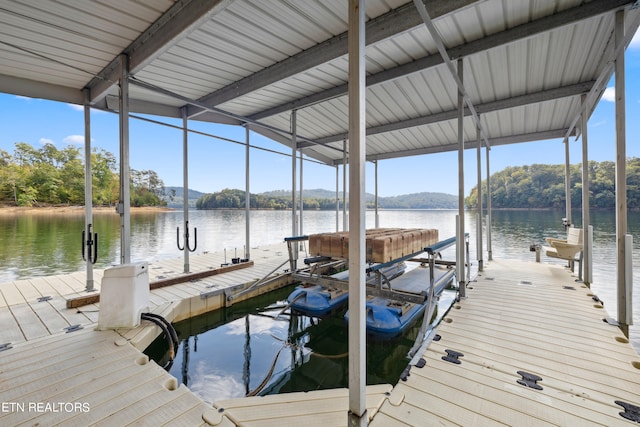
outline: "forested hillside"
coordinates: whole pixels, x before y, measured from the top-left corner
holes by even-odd
[[[391,197],[379,197],[379,207],[385,209],[454,209],[457,205],[457,197],[449,194],[425,192]],[[203,196],[196,203],[196,208],[201,209],[245,208],[245,191],[233,189],[226,189],[221,191]],[[291,191],[278,190],[259,194],[250,194],[250,207],[261,209],[291,209]],[[308,210],[316,209],[325,210],[331,210],[336,208],[335,192],[319,189],[303,190],[304,208]],[[367,208],[375,208],[374,195],[366,194]],[[340,199],[343,193],[339,193]]]
[[[510,167],[491,175],[492,208],[565,208],[565,170],[564,165],[551,165],[535,164],[530,166]],[[597,162],[589,161],[589,169],[590,208],[615,208],[615,163],[610,161]],[[627,199],[629,208],[640,208],[640,158],[628,158],[627,163]],[[577,208],[582,207],[582,181],[581,176],[582,164],[570,166],[571,197],[572,207]],[[471,190],[470,194],[465,200],[467,206],[473,208],[477,206],[477,186]],[[482,181],[484,206],[486,206],[486,181]]]
[[[48,143],[37,149],[26,143],[15,143],[14,155],[0,149],[0,203],[23,206],[60,205],[84,205],[84,189],[85,185],[84,158],[80,149],[74,146],[58,149],[52,144]],[[92,153],[93,205],[98,206],[111,206],[117,203],[119,196],[119,174],[116,168],[117,163],[113,154],[101,149],[94,149]],[[139,171],[131,169],[131,206],[163,206],[167,204],[161,198],[164,194],[164,184],[154,171],[150,170]]]

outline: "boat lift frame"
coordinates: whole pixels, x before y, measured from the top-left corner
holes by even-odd
[[[377,275],[376,286],[367,286],[366,290],[367,296],[375,296],[397,301],[422,304],[427,300],[434,301],[435,280],[435,264],[454,265],[456,263],[436,260],[442,250],[456,244],[457,239],[455,236],[424,248],[420,251],[409,254],[384,263],[373,264],[366,268],[365,275],[373,274]],[[291,276],[295,281],[332,288],[349,291],[349,281],[335,278],[319,273],[323,269],[346,263],[345,259],[336,259],[329,257],[318,257],[305,259],[305,264],[311,265],[303,269],[294,269],[295,261],[291,258],[293,243],[308,240],[309,236],[297,236],[284,238],[288,245],[292,269]],[[383,273],[383,269],[404,261],[428,262],[430,270],[430,288],[418,294],[397,290],[392,288],[390,279]],[[447,280],[452,276],[446,275],[441,278]],[[429,303],[430,312],[433,312],[432,303]],[[426,253],[428,258],[419,258]],[[467,253],[468,260],[468,245],[465,245]],[[468,239],[468,234],[465,234],[465,239]],[[389,288],[384,288],[385,283]]]

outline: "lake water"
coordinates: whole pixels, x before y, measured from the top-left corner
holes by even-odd
[[[0,216],[0,283],[23,278],[85,270],[81,255],[81,234],[84,227],[84,214],[80,211],[75,214],[25,214]],[[544,243],[544,237],[551,236],[562,237],[565,232],[560,222],[565,213],[561,211],[494,211],[492,224],[492,246],[494,258],[532,260],[536,257],[528,250],[531,243]],[[150,261],[183,256],[176,246],[176,227],[182,227],[182,211],[138,213],[131,215],[131,253],[132,261]],[[195,253],[227,250],[229,257],[243,255],[245,240],[244,211],[228,210],[194,211],[190,211],[190,224],[198,228],[198,247]],[[592,212],[591,222],[594,227],[594,275],[592,289],[604,301],[608,315],[616,316],[615,216],[613,212]],[[380,227],[419,227],[440,229],[440,239],[454,236],[456,211],[442,210],[381,210],[380,215]],[[291,235],[291,213],[286,211],[251,211],[251,247],[282,242],[284,237]],[[119,219],[118,214],[101,212],[94,215],[94,229],[99,235],[99,255],[96,267],[101,268],[119,263]],[[640,213],[633,212],[628,215],[629,232],[634,236],[634,323],[640,323],[640,269]],[[336,221],[334,211],[310,211],[303,214],[304,234],[335,231]],[[471,258],[475,265],[475,212],[467,212],[465,217],[466,231],[470,233]],[[636,349],[640,348],[637,327],[633,327],[631,337]],[[375,223],[374,211],[367,213],[367,228],[373,228]],[[574,221],[580,228],[580,219],[576,211]],[[543,262],[553,262],[544,256]]]
[[[343,317],[346,307],[326,318],[313,318],[285,310],[287,295],[293,290],[292,286],[180,322],[174,325],[180,342],[173,364],[168,366],[168,347],[164,338],[158,337],[145,352],[206,402],[252,395],[263,395],[348,387],[348,327]],[[367,384],[395,384],[409,362],[406,356],[416,340],[421,325],[422,315],[400,336],[384,339],[369,336],[366,350]],[[442,318],[455,299],[455,291],[444,290],[438,303],[437,320]]]

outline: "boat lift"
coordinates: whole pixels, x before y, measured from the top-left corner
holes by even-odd
[[[450,281],[455,271],[455,262],[444,261],[436,258],[441,258],[441,251],[455,244],[457,237],[452,237],[413,253],[382,263],[370,264],[365,271],[368,278],[366,290],[368,297],[378,297],[394,301],[405,303],[423,304],[428,300],[435,300],[433,293],[438,287],[439,281]],[[346,265],[348,260],[324,256],[304,259],[308,267],[291,271],[293,280],[308,284],[318,285],[326,289],[337,289],[348,292],[349,288],[348,279],[340,278],[324,274],[328,269]],[[430,270],[429,274],[430,280],[429,286],[420,292],[411,292],[393,287],[393,279],[398,276],[388,274],[389,268],[406,261],[412,261],[424,264],[428,263]],[[291,256],[292,250],[292,243],[308,240],[308,235],[284,239],[289,245],[290,260],[293,268],[294,264]],[[435,265],[445,265],[451,269],[450,274],[436,275]],[[468,240],[468,233],[464,236]],[[423,257],[426,252],[427,258]]]

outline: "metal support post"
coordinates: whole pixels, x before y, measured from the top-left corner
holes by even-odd
[[[586,245],[585,234],[589,232],[590,216],[589,177],[588,146],[588,115],[587,110],[586,95],[582,95],[582,115],[581,124],[582,146],[582,217],[583,239],[583,271],[590,271],[591,267],[591,249],[587,243]],[[591,283],[591,277],[585,273],[583,279],[584,284],[589,287]]]
[[[248,124],[245,124],[245,130],[246,134],[245,137],[246,141],[245,154],[245,251],[244,256],[246,260],[250,259],[250,185],[250,128]]]
[[[121,264],[129,264],[131,260],[130,245],[131,234],[130,213],[130,167],[129,144],[129,87],[128,56],[123,54],[121,57],[121,66],[119,108],[120,158],[120,200],[117,207],[117,211],[120,216],[120,230],[121,234],[120,245],[120,260]]]
[[[626,167],[626,133],[625,122],[626,118],[625,97],[625,65],[624,48],[621,48],[615,60],[615,94],[616,148],[616,233],[617,255],[617,289],[618,321],[625,336],[629,336],[628,326],[626,322],[628,318],[626,297],[628,284],[626,280],[627,260],[625,242],[627,230]],[[615,42],[616,50],[624,41],[624,22],[625,14],[623,9],[615,14]]]
[[[477,135],[477,210],[476,224],[477,232],[476,240],[477,244],[477,249],[478,271],[483,272],[483,244],[482,221],[483,206],[482,193],[481,147],[482,144],[480,128],[480,124],[476,123]]]
[[[87,234],[83,240],[83,248],[87,246],[86,267],[86,291],[90,292],[95,290],[93,274],[93,263],[97,256],[97,240],[94,242],[92,231],[93,220],[92,213],[92,170],[91,147],[91,132],[90,109],[90,93],[89,89],[85,89],[84,94],[84,122],[85,134],[84,139],[85,161],[85,229]]]
[[[294,237],[298,236],[297,207],[297,138],[297,111],[292,109],[291,116],[291,131],[292,139],[291,143],[292,147],[292,203],[292,236]],[[297,268],[298,250],[298,242],[293,242],[293,256],[292,260],[293,272]]]
[[[365,150],[366,146],[365,77],[365,0],[349,0],[348,58],[349,68],[348,82],[349,116],[349,151],[350,155],[349,182],[349,298],[348,306],[350,314],[348,335],[349,351],[348,361],[349,383],[349,402],[348,427],[364,426],[368,424],[366,401],[366,336],[365,301],[366,297],[365,286],[365,219]]]

